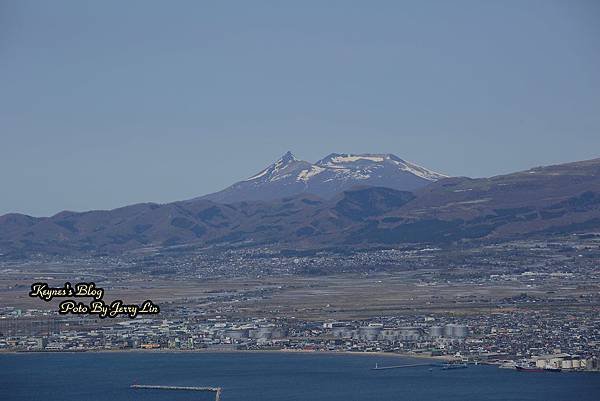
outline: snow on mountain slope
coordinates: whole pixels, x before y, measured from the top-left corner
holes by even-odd
[[[200,198],[218,202],[229,203],[244,201],[271,200],[302,193],[308,193],[327,198],[356,185],[379,186],[411,191],[422,187],[445,176],[399,158],[392,154],[341,154],[333,153],[313,164],[297,159],[291,152],[287,152],[278,160],[260,172],[221,191]]]
[[[257,174],[243,181],[244,182],[255,182],[260,179],[263,181],[271,182],[283,179],[293,175],[300,169],[306,167],[310,167],[310,163],[305,162],[297,159],[290,151],[283,155],[280,159]]]
[[[392,154],[362,154],[358,155],[344,154],[337,154],[333,153],[316,163],[318,166],[358,173],[361,179],[369,178],[383,169],[387,167],[394,169],[394,167],[402,171],[404,171],[429,181],[436,181],[447,176],[427,169],[399,158]]]

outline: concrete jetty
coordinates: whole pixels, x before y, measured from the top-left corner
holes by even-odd
[[[222,389],[221,387],[214,387],[182,386],[178,386],[156,385],[132,384],[130,388],[137,389],[143,389],[166,390],[193,391],[210,392],[215,392],[216,395],[215,398],[216,401],[220,401]]]
[[[415,364],[396,365],[388,366],[378,366],[378,364],[376,364],[374,368],[371,368],[371,370],[380,370],[397,369],[404,368],[419,367],[424,366],[437,367],[442,366],[438,363],[417,363]]]

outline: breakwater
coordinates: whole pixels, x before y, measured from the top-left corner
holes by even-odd
[[[193,386],[178,386],[156,385],[134,384],[130,388],[137,389],[142,389],[165,390],[193,391],[208,392],[215,392],[215,401],[220,401],[222,389],[221,387]]]

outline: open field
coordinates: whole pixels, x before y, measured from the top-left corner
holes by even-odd
[[[0,305],[28,309],[56,309],[61,299],[57,298],[48,303],[28,296],[30,285],[35,282],[43,281],[52,286],[62,286],[66,280],[72,283],[92,281],[105,290],[105,303],[119,298],[126,302],[141,302],[149,298],[160,305],[164,314],[183,306],[209,314],[226,313],[230,316],[277,316],[307,319],[362,319],[380,315],[420,313],[424,312],[462,314],[488,312],[501,308],[540,308],[557,305],[581,308],[599,307],[600,282],[571,276],[533,275],[517,275],[498,278],[464,278],[464,272],[455,271],[455,279],[435,280],[433,271],[385,272],[370,274],[339,274],[323,276],[284,275],[261,278],[197,279],[155,278],[139,275],[118,276],[115,272],[108,274],[83,275],[67,267],[39,266],[34,269],[13,269],[0,277]]]

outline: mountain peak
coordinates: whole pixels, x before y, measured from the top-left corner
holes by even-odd
[[[233,202],[245,200],[270,200],[303,193],[308,193],[322,197],[329,198],[354,186],[379,186],[405,191],[411,191],[422,187],[445,176],[408,162],[390,153],[366,153],[362,154],[332,153],[315,163],[311,163],[297,159],[289,150],[276,161],[258,173],[219,192],[208,195],[202,198],[219,202]]]
[[[291,152],[292,151],[288,151],[276,161],[263,170],[251,177],[244,181],[253,181],[259,179],[267,180],[271,181],[276,180],[283,174],[291,169],[296,169],[310,164],[302,161],[296,158]]]
[[[287,164],[294,161],[298,161],[298,159],[293,155],[291,151],[287,151],[284,155],[280,157],[276,163],[277,165],[277,162],[280,162],[284,164]]]

